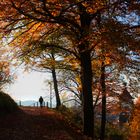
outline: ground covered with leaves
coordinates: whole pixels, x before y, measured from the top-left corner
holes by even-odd
[[[20,111],[4,116],[0,117],[0,140],[45,140],[83,140],[83,136],[75,130],[71,128],[63,118],[63,116],[52,110],[50,110],[46,108],[36,108],[26,107],[22,107]]]

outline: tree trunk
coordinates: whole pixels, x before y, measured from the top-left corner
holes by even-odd
[[[61,104],[59,93],[58,88],[58,82],[57,81],[55,69],[52,69],[52,74],[54,86],[55,93],[56,99],[56,108],[58,108]]]
[[[89,136],[87,137],[92,137],[93,139],[94,133],[93,129],[94,127],[93,107],[93,103],[92,88],[92,72],[91,61],[90,52],[88,51],[81,51],[80,55],[81,63],[81,75],[83,96],[83,104],[84,120],[84,135]]]
[[[102,91],[102,112],[101,125],[100,140],[104,140],[105,138],[105,133],[106,119],[106,92],[105,77],[105,67],[104,62],[102,62],[101,71],[101,78],[100,79]]]
[[[83,99],[83,103],[84,123],[84,134],[89,137],[94,138],[94,117],[93,104],[92,87],[92,77],[93,79],[92,73],[91,56],[91,49],[89,45],[89,41],[88,38],[90,34],[90,27],[92,20],[90,14],[86,11],[87,9],[81,4],[79,4],[79,8],[81,15],[80,13],[80,18],[81,30],[79,36],[80,36],[79,41],[80,39],[79,51],[80,55],[81,67],[81,77],[82,85]]]

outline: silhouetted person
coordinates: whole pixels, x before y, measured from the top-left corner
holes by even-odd
[[[42,109],[43,105],[43,99],[41,95],[39,99],[40,106]]]

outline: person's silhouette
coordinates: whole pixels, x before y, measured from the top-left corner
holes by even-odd
[[[40,106],[42,109],[43,105],[43,99],[41,95],[39,99]]]

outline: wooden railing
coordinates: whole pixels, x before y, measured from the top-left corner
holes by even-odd
[[[25,105],[21,102],[25,102],[23,101],[17,100],[19,101],[16,101],[18,105],[18,106],[22,106],[35,107],[40,107],[40,103],[37,101],[28,105]],[[43,98],[44,102],[43,103],[43,107],[49,107],[50,108],[51,107],[50,102],[44,100],[47,100],[45,99],[49,97],[46,96],[44,97]]]

